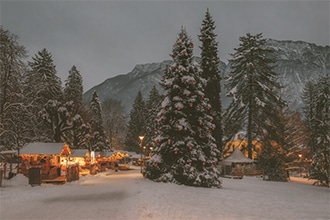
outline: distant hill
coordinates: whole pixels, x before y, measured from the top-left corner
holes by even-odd
[[[323,75],[330,74],[330,46],[319,46],[315,44],[301,41],[280,41],[272,39],[267,39],[267,47],[274,49],[275,53],[273,55],[276,60],[275,72],[279,74],[279,79],[284,88],[282,92],[284,99],[290,102],[291,108],[300,110],[302,106],[301,97],[301,93],[307,81],[314,80]],[[166,67],[171,65],[172,61],[167,60],[157,63],[137,64],[132,71],[126,74],[113,77],[106,80],[102,83],[95,86],[86,92],[83,96],[84,101],[90,100],[92,93],[95,89],[101,101],[111,98],[121,100],[127,114],[130,110],[138,91],[140,90],[144,98],[147,98],[151,89],[154,85],[162,93],[164,92],[159,84]],[[222,77],[226,76],[230,70],[230,63],[226,64],[221,61],[220,68]],[[225,96],[226,90],[222,84],[222,99],[224,108],[231,101]],[[195,59],[199,62],[199,57]]]

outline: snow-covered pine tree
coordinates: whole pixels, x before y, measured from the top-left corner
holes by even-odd
[[[130,119],[128,123],[127,133],[125,142],[126,148],[126,150],[141,153],[142,149],[140,149],[139,142],[139,136],[145,136],[146,134],[146,113],[145,102],[143,98],[142,93],[139,91],[134,101],[132,108],[130,112]]]
[[[44,48],[32,57],[32,61],[29,64],[31,70],[27,74],[25,84],[25,93],[28,100],[30,104],[30,111],[34,115],[34,119],[32,127],[34,128],[35,135],[34,139],[41,141],[48,141],[53,140],[53,132],[49,130],[49,126],[43,124],[44,121],[39,118],[39,112],[42,110],[49,100],[55,100],[62,103],[62,92],[61,81],[57,74],[55,66],[52,57],[51,53]]]
[[[146,103],[146,109],[147,113],[146,122],[146,135],[144,140],[143,141],[146,146],[148,146],[147,151],[150,151],[150,147],[155,148],[156,145],[154,141],[156,137],[158,124],[156,119],[157,117],[158,111],[159,113],[161,103],[164,97],[161,95],[159,93],[155,86],[153,86],[153,87],[150,91],[148,99]]]
[[[91,151],[106,151],[110,150],[110,148],[106,139],[105,132],[103,126],[102,110],[100,101],[96,91],[94,91],[90,102],[89,104],[91,113],[91,118],[89,121],[91,126],[92,134],[89,141],[89,147]]]
[[[230,61],[232,69],[226,80],[226,86],[228,89],[228,96],[233,97],[232,101],[226,111],[226,118],[230,118],[241,124],[242,129],[246,130],[247,134],[248,147],[248,157],[252,159],[252,153],[253,147],[252,140],[258,140],[262,141],[262,152],[259,156],[259,161],[270,180],[286,180],[286,176],[284,171],[285,165],[284,158],[285,153],[282,145],[284,136],[283,131],[284,127],[280,119],[280,114],[281,110],[284,105],[284,101],[280,98],[279,93],[281,87],[277,81],[276,73],[273,70],[273,65],[275,61],[270,58],[272,51],[265,48],[266,40],[262,38],[262,34],[252,35],[248,33],[246,36],[240,37],[240,44],[238,48],[234,48],[236,52],[231,56],[233,57]]]
[[[67,143],[69,143],[72,148],[86,148],[88,138],[90,134],[91,130],[90,126],[87,122],[86,124],[83,116],[86,116],[86,111],[82,105],[83,87],[83,81],[82,77],[80,73],[75,66],[71,66],[73,67],[69,71],[69,75],[65,82],[65,86],[63,92],[63,100],[68,103],[72,103],[72,116],[70,120],[71,128],[62,134],[62,139]]]
[[[312,131],[316,141],[314,148],[314,153],[313,160],[311,166],[310,178],[317,179],[319,184],[325,186],[329,187],[330,171],[330,97],[330,76],[320,77],[320,78],[316,84],[316,93],[315,102],[311,105],[315,106],[315,113],[312,119],[314,125],[316,125],[314,131]]]
[[[67,80],[65,81],[64,96],[64,100],[67,101],[73,101],[73,103],[75,107],[75,109],[79,109],[80,108],[82,104],[83,88],[83,81],[82,77],[80,73],[77,69],[76,66],[72,66],[71,71],[70,69],[69,74]]]
[[[57,74],[56,67],[55,67],[51,53],[44,48],[32,57],[33,62],[29,62],[31,69],[28,76],[27,80],[29,91],[28,96],[35,99],[32,100],[38,105],[42,106],[39,110],[46,104],[48,100],[53,100],[62,101],[62,90],[61,81]]]
[[[222,140],[223,138],[223,123],[222,116],[221,91],[221,77],[220,73],[219,64],[220,60],[218,54],[218,43],[216,40],[216,35],[214,31],[216,26],[214,21],[208,8],[200,31],[199,39],[202,43],[201,50],[201,68],[203,72],[202,75],[207,81],[205,88],[205,96],[208,97],[210,105],[212,106],[211,114],[214,119],[215,128],[212,132],[214,138],[215,138],[218,149],[222,152],[223,144]]]
[[[166,91],[166,95],[161,105],[161,109],[157,116],[159,125],[159,134],[155,140],[157,144],[153,155],[149,161],[144,173],[145,177],[154,181],[170,182],[192,186],[211,187],[221,187],[221,181],[219,178],[219,172],[216,167],[219,153],[212,134],[214,128],[213,119],[210,113],[211,107],[204,93],[204,89],[206,81],[201,75],[202,71],[197,63],[193,61],[193,45],[184,28],[182,28],[176,41],[173,47],[172,57],[174,62],[167,70],[163,78],[162,85]]]

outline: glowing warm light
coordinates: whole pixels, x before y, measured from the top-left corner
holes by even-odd
[[[144,138],[144,136],[139,136],[139,139],[142,141]]]

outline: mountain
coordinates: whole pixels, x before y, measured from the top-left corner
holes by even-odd
[[[277,60],[276,65],[275,72],[279,74],[279,79],[284,88],[282,89],[283,98],[288,101],[292,109],[296,109],[300,110],[302,106],[301,95],[306,82],[315,80],[321,76],[325,76],[326,74],[330,74],[330,46],[317,46],[316,44],[299,41],[278,41],[270,39],[267,42],[268,47],[275,50],[273,58]]]
[[[282,97],[289,102],[292,109],[300,110],[302,106],[301,97],[301,93],[307,81],[316,79],[320,76],[330,74],[330,46],[319,46],[315,44],[301,41],[280,41],[272,39],[267,39],[267,47],[274,50],[273,59],[277,60],[275,70],[283,87],[282,93]],[[121,100],[127,114],[130,110],[139,89],[146,100],[151,89],[154,85],[161,93],[164,92],[159,83],[165,71],[166,67],[172,64],[172,61],[168,60],[158,63],[140,64],[136,65],[132,71],[124,75],[120,75],[110,78],[88,90],[83,96],[84,101],[89,101],[95,89],[101,101],[108,99],[114,99]],[[222,77],[226,76],[230,70],[230,62],[227,64],[220,62],[220,68]],[[226,90],[222,84],[222,99],[224,108],[231,101],[225,96]],[[197,62],[201,59],[195,58]]]

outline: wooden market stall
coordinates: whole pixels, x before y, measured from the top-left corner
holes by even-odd
[[[91,161],[90,154],[88,150],[86,149],[72,149],[71,152],[73,153],[71,153],[69,161],[78,164],[79,168],[79,173],[84,176],[88,174],[90,174],[90,169],[89,165]]]
[[[37,167],[41,169],[41,179],[45,182],[51,182],[56,180],[65,182],[67,178],[67,169],[70,164],[70,161],[68,161],[68,157],[71,153],[69,145],[62,143],[47,143],[37,142],[35,143],[30,143],[24,146],[23,147],[20,152],[21,162],[21,171],[25,176],[29,176],[29,169]]]
[[[125,151],[116,151],[112,153],[109,158],[110,163],[114,166],[117,163],[119,167],[119,169],[123,170],[127,170],[131,168],[130,167],[128,161],[130,157],[129,153]]]

